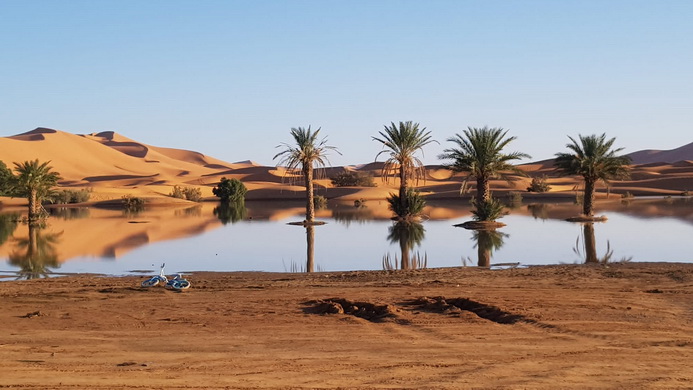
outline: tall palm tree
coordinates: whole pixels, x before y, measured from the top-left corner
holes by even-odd
[[[522,171],[510,164],[510,161],[531,157],[527,154],[519,152],[514,152],[506,154],[501,151],[511,142],[517,138],[513,136],[506,138],[507,130],[500,128],[475,128],[469,127],[463,131],[463,135],[457,134],[446,141],[454,143],[456,147],[445,149],[438,159],[453,161],[446,165],[448,169],[459,172],[469,172],[468,178],[472,176],[476,178],[477,185],[476,204],[480,205],[489,202],[491,198],[489,182],[492,178],[503,177],[506,172],[511,172],[524,175]]]
[[[383,131],[379,132],[380,137],[371,137],[375,140],[383,144],[383,150],[376,155],[376,160],[382,153],[386,153],[390,156],[385,162],[382,172],[383,176],[387,180],[398,173],[400,181],[399,196],[400,202],[403,210],[407,210],[407,191],[410,179],[425,179],[425,169],[422,162],[414,155],[421,150],[423,155],[423,147],[433,142],[438,142],[431,138],[430,131],[426,131],[426,128],[419,128],[419,124],[411,121],[399,122],[398,126],[391,122],[390,126],[386,125]]]
[[[282,143],[276,147],[283,147],[284,150],[275,155],[273,159],[281,157],[279,163],[285,165],[288,172],[301,172],[305,183],[306,191],[306,223],[312,223],[314,219],[314,205],[313,170],[315,165],[322,167],[326,166],[329,162],[327,159],[327,152],[331,150],[341,154],[334,146],[328,146],[326,137],[321,140],[318,139],[320,128],[312,132],[310,126],[306,129],[300,127],[291,129],[291,134],[294,139],[295,144]]]
[[[42,209],[41,201],[50,195],[52,189],[61,178],[58,172],[52,171],[53,167],[49,166],[50,161],[42,163],[37,159],[32,161],[26,161],[22,163],[15,162],[15,169],[16,173],[11,181],[12,183],[11,187],[14,194],[27,197],[28,201],[29,214],[28,217],[30,221],[34,221],[40,217]]]
[[[588,217],[592,217],[595,187],[596,183],[601,180],[608,184],[608,180],[628,177],[630,160],[629,156],[617,156],[617,153],[623,150],[623,148],[611,149],[616,138],[606,139],[606,134],[584,136],[579,134],[579,143],[571,137],[567,137],[572,141],[565,146],[572,151],[568,153],[557,153],[554,165],[562,175],[581,175],[584,179],[585,185],[583,203],[583,214]]]

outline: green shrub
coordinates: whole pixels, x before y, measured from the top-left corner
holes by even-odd
[[[128,211],[135,212],[143,210],[146,202],[145,199],[130,195],[124,195],[122,198],[122,202],[124,209]]]
[[[391,193],[387,200],[389,204],[389,209],[395,213],[398,217],[405,218],[420,215],[426,203],[422,196],[420,195],[419,191],[411,188],[408,188],[405,194],[407,207],[403,207],[399,195],[395,193]]]
[[[175,185],[169,194],[170,197],[181,199],[185,199],[185,195],[182,187]]]
[[[202,194],[201,189],[192,187],[188,187],[183,189],[184,195],[187,200],[195,202],[199,202],[202,198]]]
[[[81,203],[89,201],[92,191],[89,189],[84,189],[80,190],[63,190],[57,191],[50,196],[49,200],[51,203],[62,204],[68,204]]]
[[[327,199],[325,196],[319,195],[315,195],[313,199],[313,202],[315,209],[322,209],[327,207]]]
[[[13,180],[14,176],[12,172],[6,165],[3,161],[0,161],[0,196],[11,196],[12,178]]]
[[[202,197],[202,193],[199,188],[191,187],[183,187],[175,185],[171,191],[169,196],[180,199],[185,199],[190,201],[199,202]]]
[[[241,181],[237,179],[228,179],[223,177],[217,186],[213,188],[213,194],[218,197],[219,197],[222,202],[237,202],[244,201],[247,189]]]
[[[526,188],[528,192],[536,192],[540,193],[549,192],[551,188],[548,184],[546,175],[542,175],[541,177],[533,177],[530,186]]]
[[[333,185],[337,187],[357,186],[362,187],[375,187],[376,185],[373,178],[370,174],[362,172],[357,172],[343,171],[335,176],[330,178]]]
[[[472,212],[474,220],[479,221],[494,221],[500,218],[506,214],[504,210],[505,206],[499,200],[494,198],[490,198],[489,200],[479,203],[474,200],[471,204],[476,208]]]

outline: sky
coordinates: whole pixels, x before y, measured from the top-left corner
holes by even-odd
[[[16,135],[42,126],[79,134],[112,131],[150,145],[193,150],[230,162],[249,160],[273,166],[278,143],[291,142],[291,127],[316,127],[343,155],[331,154],[332,166],[373,162],[382,146],[371,139],[392,122],[413,121],[426,128],[439,143],[426,146],[422,160],[427,164],[441,163],[436,157],[451,144],[445,140],[469,127],[501,127],[517,138],[506,150],[530,153],[532,161],[550,158],[565,149],[569,136],[607,133],[625,153],[646,149],[671,149],[693,142],[693,0],[561,0],[393,1],[280,0],[276,1],[78,0],[62,1],[0,0],[0,136]]]

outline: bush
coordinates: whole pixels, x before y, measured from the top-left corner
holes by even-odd
[[[223,177],[218,185],[212,189],[214,195],[220,198],[222,202],[237,202],[244,201],[247,189],[241,181],[237,179],[228,179]]]
[[[139,211],[143,210],[146,202],[143,198],[136,197],[131,195],[124,195],[122,198],[123,207],[128,211]]]
[[[315,208],[318,209],[322,209],[327,207],[327,198],[324,196],[320,195],[316,195],[313,199],[313,203]]]
[[[12,195],[10,190],[12,182],[14,176],[11,170],[7,167],[3,161],[0,161],[0,196],[10,196]]]
[[[505,206],[499,200],[494,198],[490,198],[489,200],[479,203],[477,203],[475,199],[472,203],[475,208],[472,212],[474,220],[479,221],[494,221],[500,218],[506,214],[504,211]]]
[[[172,190],[169,196],[180,199],[185,199],[190,201],[199,202],[202,197],[202,193],[199,188],[189,187],[182,187],[175,185]]]
[[[408,188],[405,194],[407,207],[403,208],[399,195],[395,193],[391,193],[387,200],[389,204],[389,209],[395,213],[399,218],[405,218],[420,215],[425,205],[425,201],[418,191],[411,188]]]
[[[51,203],[62,204],[68,204],[81,203],[89,201],[92,191],[89,189],[84,189],[80,190],[63,190],[55,192],[50,198],[49,200]]]
[[[186,199],[190,201],[197,202],[201,201],[202,195],[201,189],[192,187],[188,187],[183,190],[185,198]]]
[[[355,172],[345,171],[340,173],[335,176],[330,178],[333,185],[337,187],[357,186],[362,187],[375,187],[376,185],[373,178],[370,174],[362,172]]]
[[[185,195],[182,187],[175,185],[171,191],[169,195],[171,197],[181,199],[185,199]]]
[[[536,177],[532,178],[531,184],[527,189],[528,192],[536,192],[540,193],[549,192],[551,188],[548,184],[546,175],[542,175],[541,177]]]

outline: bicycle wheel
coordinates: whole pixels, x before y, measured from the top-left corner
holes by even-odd
[[[184,279],[180,279],[182,280],[174,280],[174,281],[171,286],[174,290],[182,290],[190,288],[191,285],[190,282]]]
[[[151,287],[156,286],[159,282],[159,281],[158,277],[155,277],[148,279],[141,282],[141,286],[144,287]]]

